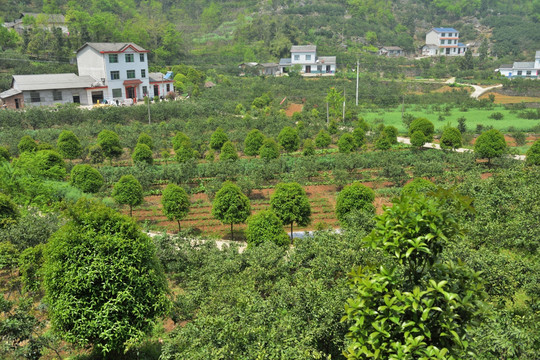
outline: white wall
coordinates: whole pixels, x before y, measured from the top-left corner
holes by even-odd
[[[84,75],[88,75],[94,77],[98,82],[102,78],[106,78],[105,66],[102,55],[97,51],[89,46],[87,46],[77,53],[77,63],[80,76]]]
[[[142,99],[143,97],[142,87],[147,86],[151,94],[149,81],[148,62],[148,58],[146,53],[142,53],[144,56],[144,62],[141,62],[139,53],[132,50],[128,50],[122,53],[118,53],[118,63],[110,63],[108,54],[103,54],[106,74],[106,83],[108,87],[105,98],[109,99],[113,99],[112,90],[116,88],[122,89],[122,99],[126,98],[126,92],[124,84],[123,84],[125,80],[141,80],[142,84],[138,84],[136,92],[137,99]],[[120,78],[116,80],[111,80],[111,71],[119,71]],[[135,70],[135,79],[127,79],[127,70]],[[125,54],[133,54],[134,58],[134,62],[126,62]],[[141,77],[141,70],[145,70],[145,78]]]
[[[37,91],[40,96],[40,102],[31,102],[31,94],[34,91],[23,91],[24,100],[25,106],[48,106],[52,105],[59,104],[73,103],[73,95],[79,95],[81,105],[91,105],[91,94],[89,99],[87,93],[85,89],[79,88],[81,89],[66,89],[60,90],[62,94],[62,100],[53,100],[53,90],[43,90]]]
[[[439,34],[433,30],[432,30],[426,34],[426,44],[434,44],[439,45]]]
[[[316,52],[314,51],[312,52],[295,52],[291,53],[291,63],[292,65],[296,64],[311,63],[315,64],[316,60]],[[312,56],[310,60],[306,60],[306,58],[307,54],[308,55]],[[299,60],[295,60],[295,56],[299,56]]]

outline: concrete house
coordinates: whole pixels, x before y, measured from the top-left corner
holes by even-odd
[[[158,96],[158,97],[163,98],[170,92],[175,90],[173,85],[174,81],[172,77],[173,73],[168,71],[166,75],[160,72],[153,73],[149,73],[150,93],[152,97]]]
[[[536,79],[540,79],[540,51],[536,51],[535,58],[535,62],[515,62],[512,64],[501,65],[499,69],[496,70],[502,75],[508,78],[522,77],[527,78]]]
[[[391,57],[395,57],[404,56],[404,52],[402,48],[397,46],[382,46],[384,47],[380,47],[378,51],[378,55],[383,56]]]
[[[301,72],[303,76],[318,75],[335,75],[336,69],[336,56],[317,56],[316,45],[297,45],[291,47],[291,59],[283,58],[280,60],[279,67],[282,74],[292,67],[296,65],[301,65]]]
[[[65,19],[64,15],[60,14],[51,14],[29,13],[21,13],[19,18],[14,20],[13,22],[6,22],[2,25],[8,29],[14,29],[19,35],[23,35],[25,29],[31,28],[31,25],[26,25],[22,22],[24,17],[33,18],[42,22],[41,26],[47,29],[51,30],[55,28],[60,28],[65,35],[69,34],[69,31],[65,23]]]
[[[427,56],[463,56],[467,48],[465,44],[459,42],[459,32],[453,28],[432,28],[426,35],[426,44],[422,48],[422,55]]]

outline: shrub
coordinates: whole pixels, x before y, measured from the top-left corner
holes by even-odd
[[[20,216],[17,206],[7,195],[0,193],[0,229],[5,228],[15,223]]]
[[[391,145],[391,140],[386,136],[384,136],[380,135],[375,144],[375,148],[379,150],[387,150],[391,148],[392,144]]]
[[[292,152],[298,150],[299,146],[300,139],[299,138],[298,131],[292,127],[286,126],[280,132],[278,136],[278,141],[280,146],[287,152]]]
[[[37,151],[37,144],[34,139],[27,135],[22,137],[17,146],[18,147],[19,153],[28,152],[33,152]]]
[[[0,146],[0,161],[6,160],[4,161],[10,161],[11,159],[10,153],[6,147]]]
[[[267,160],[276,159],[280,157],[280,154],[279,147],[275,140],[271,138],[267,138],[263,143],[259,151],[259,156],[260,154],[261,159]]]
[[[454,149],[458,148],[462,146],[462,139],[461,134],[457,128],[450,127],[446,127],[443,131],[440,140],[440,147],[443,149]]]
[[[416,118],[411,124],[409,128],[409,134],[412,138],[412,136],[415,132],[419,131],[423,134],[425,138],[424,142],[428,142],[432,141],[434,132],[434,126],[428,119],[422,118]]]
[[[529,165],[540,165],[540,140],[537,140],[528,150],[526,154],[526,163]]]
[[[255,156],[259,154],[259,150],[263,144],[265,137],[258,129],[254,129],[249,132],[244,141],[244,153],[249,156]]]
[[[144,132],[140,134],[137,141],[137,144],[143,144],[147,145],[152,151],[154,148],[154,146],[152,138],[146,133],[145,134]]]
[[[151,148],[147,145],[143,143],[138,143],[135,148],[132,155],[132,158],[135,163],[140,163],[142,162],[151,165],[153,164],[153,154]]]
[[[91,146],[88,151],[89,159],[90,157],[90,162],[94,164],[99,164],[103,162],[105,158],[105,156],[103,150],[100,145],[96,144],[96,145]]]
[[[104,183],[104,179],[102,175],[96,169],[89,165],[85,164],[78,164],[73,167],[71,171],[70,182],[71,184],[84,192],[91,193],[96,193],[100,190]]]
[[[191,204],[188,196],[185,190],[181,187],[177,185],[173,184],[169,184],[163,191],[161,201],[163,208],[163,212],[166,217],[170,220],[177,220],[179,232],[181,229],[180,220],[184,218],[188,214]]]
[[[493,157],[494,158],[502,156],[507,150],[507,145],[503,134],[499,131],[495,129],[491,129],[481,134],[476,140],[474,147],[474,151],[478,157],[483,158],[487,158],[489,163]]]
[[[488,117],[488,118],[496,120],[501,120],[505,117],[504,116],[501,112],[493,112],[495,113],[491,113]]]
[[[366,142],[365,131],[364,129],[360,127],[356,127],[353,131],[352,134],[355,140],[356,146],[357,147],[362,147],[365,143]]]
[[[332,142],[332,140],[330,134],[326,131],[322,129],[321,129],[317,135],[315,139],[315,145],[319,148],[325,148],[329,146]]]
[[[315,147],[313,141],[310,139],[306,139],[303,144],[303,156],[310,156],[315,155]]]
[[[526,134],[520,131],[519,132],[515,132],[512,136],[513,137],[515,141],[517,146],[522,146],[526,144]]]
[[[123,175],[120,179],[114,186],[112,193],[114,200],[120,204],[128,205],[130,210],[130,216],[132,216],[132,207],[142,204],[143,200],[143,190],[141,185],[137,179],[132,175]]]
[[[410,196],[414,193],[425,193],[436,190],[436,185],[432,182],[423,178],[416,178],[410,182],[403,187],[401,192],[403,195]]]
[[[191,147],[191,141],[189,137],[185,134],[182,132],[178,132],[174,137],[172,141],[174,151],[176,152],[179,148],[184,147]]]
[[[120,145],[120,140],[118,134],[112,131],[108,130],[103,130],[98,134],[98,138],[97,140],[103,151],[104,156],[112,162],[112,159],[119,157],[123,153],[123,149]]]
[[[338,141],[338,146],[340,154],[341,153],[349,153],[354,151],[356,147],[356,143],[355,139],[352,134],[348,133],[346,133],[342,135]]]
[[[353,184],[347,186],[338,194],[336,202],[336,215],[338,219],[343,225],[349,226],[353,225],[347,221],[347,215],[352,212],[363,211],[374,215],[375,209],[373,202],[375,199],[375,192],[370,188],[358,182],[354,182]]]
[[[231,225],[231,239],[234,241],[233,224],[236,224],[245,222],[251,212],[251,207],[250,202],[246,195],[244,195],[239,187],[231,182],[229,181],[224,183],[221,189],[216,194],[212,208],[212,215],[223,223]]]
[[[274,212],[270,210],[263,210],[249,217],[247,221],[246,236],[248,247],[256,246],[266,242],[272,242],[280,246],[286,246],[290,244],[290,240],[285,231],[282,223]]]
[[[218,127],[213,133],[211,136],[210,142],[209,144],[212,149],[216,150],[220,150],[224,144],[225,143],[229,140],[226,134],[222,128]]]
[[[82,147],[79,140],[75,134],[71,131],[64,130],[59,136],[57,142],[57,148],[59,152],[64,158],[69,159],[74,159],[80,157],[82,153]]]
[[[235,145],[230,141],[226,141],[223,145],[221,149],[220,157],[220,161],[232,160],[236,160],[239,158]]]
[[[411,134],[410,141],[412,146],[420,148],[421,147],[426,143],[426,138],[423,132],[418,130]]]
[[[333,135],[337,134],[338,130],[337,122],[333,119],[329,121],[328,128],[328,133],[332,135]]]
[[[396,144],[399,142],[397,140],[398,130],[396,127],[392,126],[387,126],[383,129],[382,134],[382,136],[386,137],[392,145]]]

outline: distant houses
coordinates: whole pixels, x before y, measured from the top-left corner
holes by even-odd
[[[6,22],[2,25],[8,29],[13,29],[20,35],[24,34],[24,30],[32,27],[32,25],[26,25],[23,20],[23,18],[32,18],[36,21],[40,21],[40,25],[51,30],[55,28],[60,28],[64,34],[68,34],[68,29],[66,24],[64,15],[60,14],[51,14],[29,13],[21,13],[19,18],[11,22]]]
[[[381,56],[393,57],[397,57],[404,56],[405,54],[404,50],[400,47],[396,46],[383,46],[381,47],[380,47],[377,54]]]
[[[501,65],[499,69],[496,70],[502,75],[508,78],[514,78],[518,77],[536,79],[540,79],[540,51],[536,51],[535,58],[535,62],[514,62],[513,64],[509,64]]]
[[[427,56],[463,56],[467,50],[467,46],[464,44],[459,42],[459,32],[453,28],[432,28],[426,35],[425,45],[421,48],[422,55]]]
[[[167,93],[174,91],[172,73],[165,74],[148,72],[148,63],[147,50],[133,43],[87,43],[77,50],[77,62],[79,75],[69,74],[13,75],[12,88],[0,94],[0,99],[6,108],[18,109],[27,106],[37,106],[70,103],[77,103],[83,105],[89,105],[106,102],[113,103],[131,103],[142,100],[144,96],[154,97],[158,96],[163,98]]]

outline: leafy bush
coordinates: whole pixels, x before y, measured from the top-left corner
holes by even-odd
[[[221,149],[220,157],[220,161],[226,161],[230,160],[235,161],[233,160],[238,160],[239,157],[235,146],[231,141],[226,141],[223,145]]]
[[[537,140],[528,150],[526,154],[526,163],[529,165],[540,165],[540,140]]]
[[[22,137],[17,146],[19,153],[28,152],[33,152],[37,151],[37,144],[34,139],[33,139],[29,136],[25,135],[27,136]]]
[[[90,162],[94,164],[99,164],[103,162],[105,158],[105,155],[100,145],[96,144],[96,145],[91,146],[88,151],[89,159],[90,157]]]
[[[315,145],[319,148],[324,148],[328,147],[331,143],[332,141],[331,137],[329,133],[323,129],[321,129],[317,135],[315,139]]]
[[[374,215],[375,209],[373,202],[375,199],[375,192],[370,188],[358,182],[354,182],[353,184],[347,186],[341,191],[339,193],[336,200],[336,210],[335,208],[336,215],[341,224],[349,227],[355,225],[348,222],[348,215],[352,212],[366,212]]]
[[[97,193],[101,188],[104,184],[104,179],[100,172],[91,166],[86,164],[78,164],[73,167],[71,171],[70,184],[71,184],[84,192],[93,193]]]
[[[216,150],[220,150],[224,144],[228,141],[229,141],[228,137],[224,131],[221,127],[219,127],[212,133],[209,145],[212,149]]]
[[[98,135],[97,141],[99,145],[103,151],[104,156],[112,162],[112,159],[119,157],[123,153],[123,149],[120,145],[120,140],[118,134],[112,131],[108,130],[102,130]]]
[[[495,129],[491,129],[481,134],[476,140],[474,147],[474,151],[477,156],[481,158],[487,158],[489,162],[494,158],[502,156],[507,150],[507,145],[503,134],[499,131]]]
[[[432,182],[423,178],[415,178],[410,182],[403,187],[401,193],[406,196],[411,196],[415,193],[425,193],[433,191],[437,189],[436,185]]]
[[[356,148],[356,143],[355,139],[353,135],[349,133],[346,133],[342,135],[338,141],[338,148],[340,153],[348,153],[353,152]]]
[[[278,141],[280,146],[287,152],[292,152],[298,150],[299,146],[300,139],[297,130],[288,126],[283,128],[280,132],[278,136]]]
[[[290,244],[290,240],[283,228],[283,224],[272,210],[263,210],[249,217],[247,221],[246,236],[246,240],[249,247],[256,246],[266,242],[272,242],[279,246],[286,246]]]
[[[143,132],[143,133],[140,134],[137,141],[137,144],[143,144],[147,145],[152,151],[154,148],[154,146],[152,138],[148,134]]]
[[[462,147],[462,141],[461,134],[457,128],[450,127],[446,127],[443,131],[440,140],[440,145],[442,149],[454,149]]]
[[[17,220],[20,216],[20,214],[16,204],[6,195],[0,192],[0,229],[5,228],[17,222]]]
[[[267,138],[263,143],[259,151],[260,157],[265,160],[270,160],[279,158],[280,154],[279,147],[275,140],[271,138]]]
[[[265,138],[263,134],[257,129],[252,129],[245,138],[244,143],[244,153],[249,156],[255,156],[259,154],[259,150],[263,143]]]
[[[138,143],[135,148],[132,155],[132,158],[135,163],[145,163],[149,165],[153,165],[153,154],[151,148],[147,145],[143,143]]]
[[[81,156],[83,150],[79,140],[75,134],[71,131],[64,130],[59,136],[57,142],[57,147],[58,151],[64,158],[69,159],[75,159]]]
[[[425,138],[425,142],[429,142],[432,140],[434,132],[434,125],[430,121],[425,118],[416,118],[418,119],[413,120],[409,128],[409,134],[412,138],[412,136],[415,132],[419,131],[423,134]]]
[[[501,120],[505,117],[504,116],[501,112],[493,112],[495,113],[491,113],[488,117],[488,118],[496,120]]]
[[[0,146],[0,161],[9,161],[11,160],[11,156],[7,148]]]
[[[306,139],[303,144],[303,156],[311,156],[315,155],[315,147],[313,141],[310,139]]]
[[[419,148],[423,146],[426,142],[426,138],[423,132],[418,130],[417,129],[410,137],[410,141],[412,146]]]
[[[132,175],[123,175],[120,179],[114,186],[112,193],[114,200],[120,204],[128,205],[130,210],[130,216],[132,216],[132,207],[142,204],[143,200],[143,190],[141,185],[137,179]]]
[[[179,231],[181,230],[180,221],[182,219],[188,214],[191,204],[188,196],[185,190],[181,187],[177,185],[173,184],[169,184],[163,191],[161,201],[163,208],[163,212],[166,217],[170,220],[176,220],[178,224]]]

